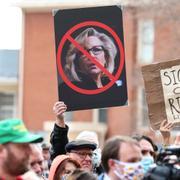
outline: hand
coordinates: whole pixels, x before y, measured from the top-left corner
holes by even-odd
[[[163,120],[160,126],[160,131],[162,135],[164,142],[165,145],[169,145],[170,141],[170,131],[171,131],[173,127],[173,123],[172,122],[168,122],[165,118],[165,120]]]
[[[61,127],[65,127],[64,117],[63,113],[66,111],[67,107],[64,103],[65,102],[59,101],[55,103],[53,107],[53,110],[56,116],[56,124]]]

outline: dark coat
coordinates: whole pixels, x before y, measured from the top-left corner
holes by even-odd
[[[68,138],[67,133],[68,135],[69,126],[68,128],[67,124],[65,128],[60,127],[55,124],[54,127],[54,128],[50,136],[50,141],[51,145],[50,152],[50,157],[51,161],[57,156],[62,154],[66,154],[65,147],[65,146],[68,142],[69,141]]]
[[[69,126],[68,128],[67,124],[65,128],[60,127],[55,124],[54,127],[54,128],[50,136],[50,141],[51,145],[50,152],[50,157],[49,168],[51,165],[51,163],[55,157],[62,154],[66,154],[66,152],[65,147],[68,142],[68,134]],[[95,173],[100,174],[104,171],[103,170],[102,166],[98,166],[100,167],[96,168]]]

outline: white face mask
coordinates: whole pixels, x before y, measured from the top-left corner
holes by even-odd
[[[121,169],[117,170],[119,169],[114,170],[115,175],[120,179],[123,180],[140,180],[142,179],[144,174],[143,173],[143,168],[140,161],[138,162],[132,163],[128,162],[124,162],[117,160],[113,160],[120,166],[119,168]]]
[[[92,162],[94,168],[98,167],[100,165],[101,161],[101,150],[102,149],[98,148],[93,151]]]

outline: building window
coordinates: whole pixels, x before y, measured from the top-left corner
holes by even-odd
[[[137,93],[138,91],[137,98],[138,96],[137,103],[138,103],[137,108],[137,115],[138,123],[140,123],[136,126],[142,126],[144,127],[148,125],[149,124],[148,109],[148,108],[145,95],[145,90],[141,87],[139,87]]]
[[[14,78],[12,79],[17,79],[18,77],[19,55],[19,50],[0,50],[0,78],[2,79],[6,79],[6,80],[10,79]]]
[[[101,109],[99,109],[99,122],[102,123],[106,123],[107,121],[107,109],[105,108]]]
[[[6,93],[0,92],[0,119],[13,118],[16,116],[16,94],[14,93]]]
[[[154,24],[153,20],[139,20],[138,25],[138,53],[138,57],[137,57],[140,64],[148,64],[153,62],[154,54]]]
[[[107,108],[103,108],[101,109],[94,109],[92,110],[93,116],[92,118],[94,123],[106,123],[107,121]]]

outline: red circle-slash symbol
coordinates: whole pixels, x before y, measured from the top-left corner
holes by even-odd
[[[121,74],[124,64],[124,49],[121,41],[116,33],[108,26],[102,23],[95,21],[88,21],[77,24],[70,29],[69,29],[63,37],[59,44],[57,52],[57,61],[58,71],[61,76],[63,80],[69,87],[78,92],[84,94],[97,94],[102,92],[108,89],[117,81]],[[87,57],[90,60],[98,67],[108,76],[111,81],[106,85],[101,88],[93,90],[89,90],[80,88],[75,85],[68,79],[63,70],[62,63],[61,64],[62,60],[61,56],[62,54],[62,50],[64,45],[67,40],[69,40],[77,49],[81,51],[81,53]],[[119,61],[120,61],[118,69],[115,75],[113,75],[109,72],[94,58],[75,40],[71,37],[71,34],[77,30],[83,27],[87,27],[85,26],[96,26],[101,28],[107,31],[112,35],[116,42],[118,46],[119,50]]]

